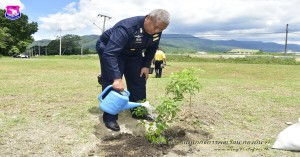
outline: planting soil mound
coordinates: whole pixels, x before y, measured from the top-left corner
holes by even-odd
[[[102,138],[102,142],[99,146],[100,151],[105,152],[105,156],[122,156],[126,157],[133,156],[162,156],[168,154],[176,144],[180,144],[180,143],[185,141],[189,141],[193,140],[191,139],[186,135],[189,134],[193,134],[199,136],[197,137],[202,136],[202,140],[206,140],[209,138],[209,134],[207,133],[202,134],[198,132],[194,131],[189,132],[181,128],[177,127],[175,127],[168,131],[167,134],[168,139],[169,143],[164,145],[156,145],[152,144],[146,140],[144,136],[133,136],[135,135],[125,133],[121,133],[117,135],[106,136]],[[192,152],[190,149],[189,152],[187,152],[179,150],[174,150],[173,152],[179,155],[185,155]]]
[[[197,150],[193,147],[188,142],[196,139],[199,140],[208,140],[212,138],[211,134],[202,130],[197,130],[180,124],[181,120],[176,126],[171,127],[166,133],[168,143],[163,145],[159,145],[151,144],[145,137],[145,132],[142,126],[137,126],[138,121],[130,117],[130,113],[124,112],[119,115],[119,119],[118,123],[120,124],[121,130],[120,132],[114,132],[106,129],[100,117],[101,124],[95,126],[95,134],[101,141],[97,146],[91,155],[102,154],[100,155],[107,156],[129,157],[132,156],[161,156],[166,155],[170,153],[180,156],[185,156],[192,153]],[[174,149],[175,145],[183,144],[189,149]]]

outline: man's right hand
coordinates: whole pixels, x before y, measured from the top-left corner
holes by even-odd
[[[124,91],[125,87],[123,82],[122,79],[115,79],[112,85],[113,89],[114,89],[121,92]]]

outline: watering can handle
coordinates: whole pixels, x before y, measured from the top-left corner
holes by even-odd
[[[103,98],[102,98],[105,93],[111,88],[112,88],[112,85],[107,86],[104,90],[103,92],[102,90],[102,92],[99,96],[98,98],[101,103],[103,100]],[[125,90],[124,91],[129,98],[130,93],[128,92],[130,91]]]

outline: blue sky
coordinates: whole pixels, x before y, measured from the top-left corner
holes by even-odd
[[[60,33],[58,30],[62,30],[61,34],[71,34],[84,35],[93,34],[100,35],[102,31],[103,18],[97,17],[98,14],[104,14],[113,18],[106,21],[106,28],[110,28],[117,22],[125,18],[140,15],[145,15],[154,9],[161,8],[168,10],[171,15],[171,23],[164,33],[179,34],[189,34],[194,36],[216,40],[244,40],[271,42],[284,43],[285,37],[286,24],[289,24],[289,35],[288,42],[293,43],[300,44],[300,8],[300,0],[208,0],[190,0],[186,1],[180,0],[150,0],[146,1],[136,0],[20,0],[0,0],[0,8],[4,9],[6,5],[20,5],[22,13],[28,15],[30,20],[38,23],[39,27],[39,31],[32,36],[37,40],[44,39],[55,39]]]
[[[0,8],[3,9],[5,8],[2,8],[6,5],[20,5],[20,3],[24,5],[21,5],[21,12],[29,16],[29,17],[31,21],[35,21],[37,22],[39,17],[44,17],[49,15],[50,14],[54,14],[61,11],[62,9],[70,3],[73,2],[77,2],[80,0],[0,0]]]
[[[47,16],[50,14],[54,14],[61,11],[66,5],[72,2],[77,2],[73,0],[21,0],[21,2],[25,5],[25,9],[21,12],[27,15],[29,15],[29,17],[31,21],[38,21],[38,18]]]

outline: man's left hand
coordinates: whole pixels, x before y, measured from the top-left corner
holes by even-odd
[[[141,70],[140,76],[141,78],[144,74],[145,76],[145,80],[147,80],[149,76],[149,68],[145,67],[144,66]]]

